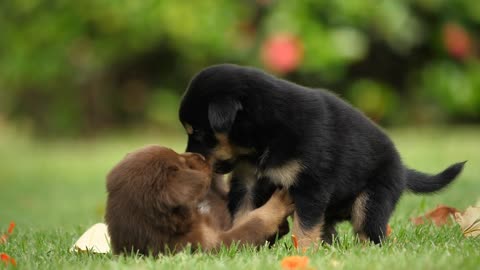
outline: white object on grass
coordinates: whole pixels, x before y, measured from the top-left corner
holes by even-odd
[[[110,237],[108,233],[107,225],[103,223],[97,223],[91,227],[78,239],[74,245],[70,250],[71,251],[81,252],[82,251],[86,251],[94,253],[108,253],[111,251],[110,246]]]
[[[469,206],[463,213],[455,213],[455,219],[462,229],[464,236],[475,237],[479,237],[480,235],[480,207],[473,207]]]

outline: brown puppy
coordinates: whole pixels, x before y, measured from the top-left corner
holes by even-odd
[[[193,249],[215,250],[222,244],[229,245],[237,241],[242,245],[260,245],[278,230],[278,227],[293,210],[292,203],[286,191],[277,191],[264,206],[254,210],[232,223],[224,197],[216,183],[212,184],[212,169],[200,154],[178,154],[170,149],[158,146],[147,146],[129,154],[112,169],[107,178],[108,197],[105,217],[111,239],[112,249],[115,254],[123,252],[138,252],[146,255],[150,253],[154,255],[167,251],[176,252],[191,244]]]

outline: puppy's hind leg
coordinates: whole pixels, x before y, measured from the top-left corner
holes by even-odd
[[[378,178],[371,182],[368,188],[358,195],[352,207],[352,223],[354,230],[359,236],[360,240],[371,240],[376,244],[380,244],[382,240],[386,235],[388,222],[403,189],[402,177],[393,170],[392,173],[382,174],[378,176]],[[388,181],[386,178],[380,179],[380,177],[386,177],[389,175]]]
[[[337,236],[337,232],[335,226],[336,225],[335,222],[325,220],[325,222],[323,226],[322,236],[322,240],[327,244],[332,244],[334,240]]]

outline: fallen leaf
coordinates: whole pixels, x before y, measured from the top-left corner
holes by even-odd
[[[70,250],[71,251],[87,251],[95,253],[106,253],[110,252],[110,238],[108,232],[107,226],[102,223],[97,223],[91,227],[81,236]]]
[[[16,224],[12,221],[9,226],[8,233],[8,234],[12,234]]]
[[[392,234],[392,229],[390,225],[388,224],[387,223],[387,228],[386,235],[387,237],[390,236],[391,232]]]
[[[460,211],[452,207],[447,206],[443,205],[438,205],[436,208],[422,216],[414,217],[416,218],[411,218],[412,223],[415,225],[419,225],[423,224],[427,221],[433,222],[433,224],[437,226],[441,226],[450,223],[451,219],[449,218]]]
[[[9,226],[8,231],[7,229],[7,233],[0,235],[0,244],[5,244],[7,241],[10,235],[12,234],[15,227],[15,223],[12,221]]]
[[[457,223],[461,226],[464,236],[469,237],[475,237],[480,235],[480,207],[469,207],[464,211],[466,212],[461,213],[459,212],[455,213],[455,219]]]
[[[0,244],[5,244],[7,242],[8,236],[9,235],[4,234],[0,236]]]
[[[308,267],[309,259],[309,258],[305,256],[289,256],[282,259],[281,264],[282,269],[287,270],[302,270],[311,269]]]
[[[292,234],[291,236],[293,244],[293,245],[297,250],[298,248],[298,240],[296,236],[297,235]]]

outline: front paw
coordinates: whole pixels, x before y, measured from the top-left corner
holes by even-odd
[[[294,204],[292,199],[289,194],[287,189],[277,189],[273,194],[269,200],[265,205],[270,211],[277,213],[280,219],[282,220],[293,213],[294,209]]]
[[[288,234],[290,230],[288,220],[286,219],[284,219],[279,226],[276,232],[266,240],[268,241],[270,246],[274,244],[278,238],[279,239],[280,239],[287,234]]]

